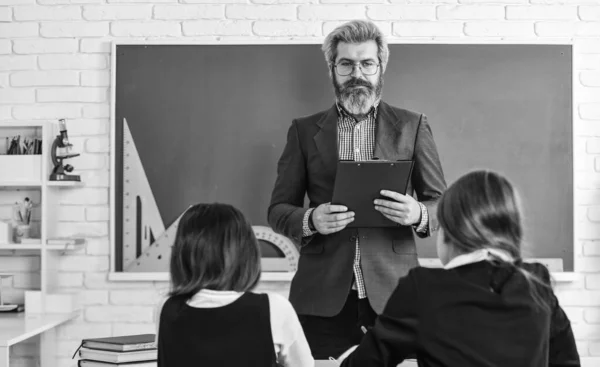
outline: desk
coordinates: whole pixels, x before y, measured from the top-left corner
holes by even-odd
[[[339,367],[335,362],[327,360],[316,360],[315,363],[315,367]],[[397,366],[398,367],[418,367],[417,362],[414,360],[407,360],[409,361],[405,361]]]
[[[22,312],[18,313],[0,313],[0,367],[9,367],[10,360],[9,351],[11,346],[40,334],[40,365],[43,367],[55,367],[56,341],[55,328],[60,325],[69,321],[77,317],[79,312],[68,313],[64,314],[28,314]]]

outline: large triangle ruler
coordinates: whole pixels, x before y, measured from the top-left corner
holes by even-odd
[[[175,239],[179,222],[185,211],[178,216],[178,217],[157,239],[155,242],[145,249],[144,253],[140,256],[126,268],[126,271],[131,272],[168,272],[172,247]]]
[[[164,224],[138,152],[126,119],[124,117],[123,122],[123,235],[123,268],[128,269],[149,247],[165,230]]]

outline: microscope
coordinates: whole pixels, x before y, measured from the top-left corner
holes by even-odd
[[[79,153],[70,153],[72,146],[69,142],[65,119],[59,119],[59,129],[60,133],[56,137],[53,142],[51,152],[51,156],[54,167],[49,179],[51,181],[80,181],[80,176],[68,174],[73,171],[74,167],[69,164],[63,165],[63,160],[79,156]],[[59,149],[62,149],[64,154],[59,154]]]

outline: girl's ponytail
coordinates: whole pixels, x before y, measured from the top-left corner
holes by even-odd
[[[507,265],[512,267],[521,275],[522,275],[527,284],[530,294],[536,304],[542,309],[549,312],[552,306],[549,303],[549,299],[546,295],[551,289],[550,279],[545,280],[533,272],[526,269],[524,265],[521,257],[513,257],[503,250],[500,254],[497,249],[493,248],[488,251],[489,256],[492,260],[494,262]],[[502,257],[502,253],[507,254]],[[545,268],[543,271],[546,272]]]

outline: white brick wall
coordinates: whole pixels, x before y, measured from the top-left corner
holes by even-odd
[[[222,19],[225,11],[225,7],[218,5],[155,5],[152,17],[158,20],[178,19],[185,20],[208,19]]]
[[[113,6],[109,7],[101,5],[90,5],[83,7],[83,18],[89,21],[112,20],[137,20],[150,19],[152,12],[152,5],[142,6],[133,5]]]
[[[78,41],[74,39],[15,39],[13,42],[13,52],[16,54],[32,54],[55,53],[73,53],[78,51]]]
[[[80,82],[78,73],[73,71],[17,71],[10,74],[10,83],[12,87],[41,86],[79,86]]]
[[[600,0],[178,0],[0,0],[0,121],[68,118],[70,136],[82,155],[73,162],[86,183],[85,189],[65,190],[56,214],[60,222],[59,234],[82,234],[88,237],[87,248],[61,258],[58,280],[61,286],[79,292],[79,302],[84,310],[82,317],[58,329],[60,367],[75,366],[69,355],[82,337],[153,331],[153,304],[165,287],[165,283],[107,282],[110,251],[108,235],[109,135],[110,41],[116,39],[213,39],[233,37],[256,38],[306,38],[319,40],[341,22],[354,18],[367,18],[375,21],[387,35],[398,41],[480,42],[498,40],[535,42],[557,37],[574,43],[575,182],[576,186],[576,267],[579,278],[571,284],[560,284],[556,290],[572,321],[585,367],[600,366]],[[9,282],[10,296],[20,298],[24,289],[39,284],[39,257],[7,255],[0,257],[1,270],[15,272],[19,275]],[[13,350],[18,365],[33,366],[36,345],[33,341]],[[262,289],[287,295],[285,284],[264,284]],[[10,192],[0,194],[0,217],[11,203]]]

